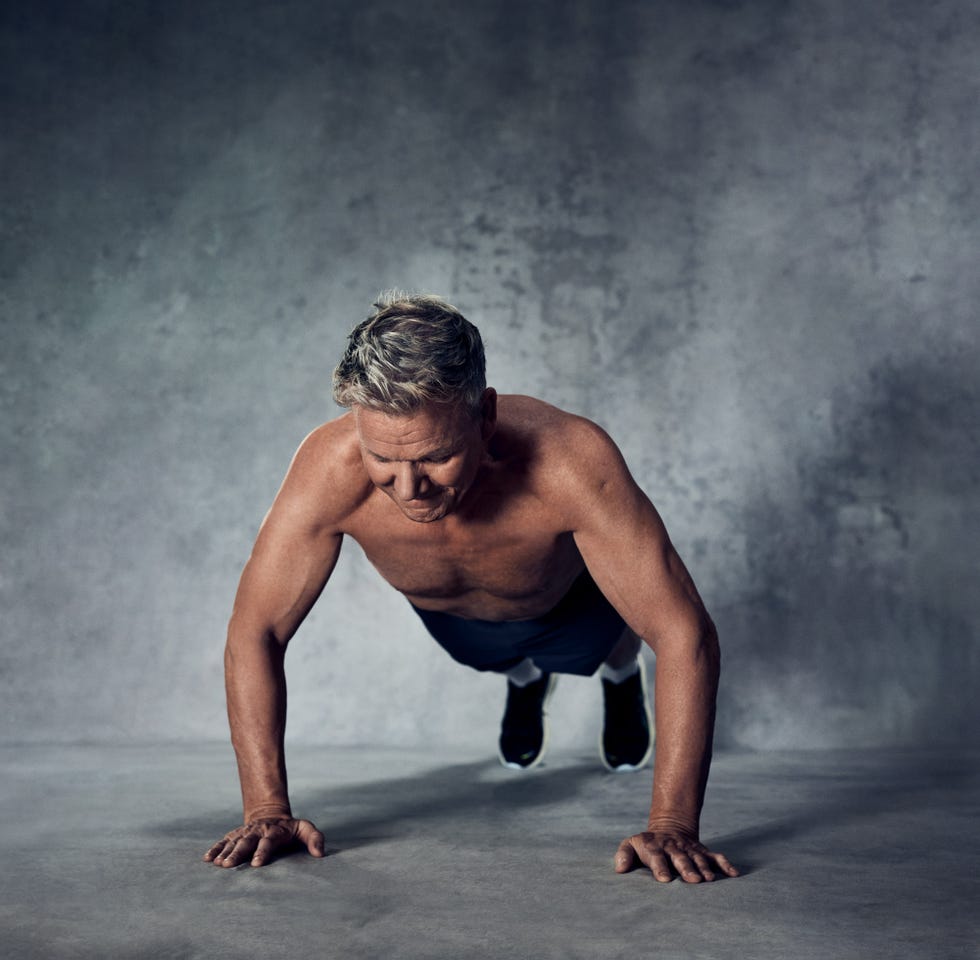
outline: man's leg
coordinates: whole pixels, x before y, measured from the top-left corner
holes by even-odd
[[[639,654],[642,641],[637,635],[627,628],[600,669],[604,700],[604,722],[600,740],[600,756],[605,766],[612,771],[623,772],[639,770],[648,762],[653,750],[653,723],[649,707],[644,666]]]
[[[603,664],[603,671],[613,674],[621,675],[622,680],[638,670],[638,658],[642,643],[642,639],[627,627],[617,644],[609,654]]]
[[[501,724],[499,744],[499,756],[502,764],[513,769],[529,769],[538,765],[543,758],[548,736],[546,706],[557,680],[555,675],[543,672],[528,658],[504,674],[508,677],[506,709]]]

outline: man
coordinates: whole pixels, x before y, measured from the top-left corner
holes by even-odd
[[[228,712],[243,794],[244,822],[211,847],[203,858],[220,866],[263,865],[286,847],[298,845],[322,857],[324,837],[310,821],[293,818],[287,793],[284,755],[286,646],[325,586],[346,535],[356,540],[382,576],[408,599],[433,636],[460,662],[508,675],[508,696],[499,742],[502,762],[523,769],[539,763],[545,746],[544,708],[556,672],[591,674],[601,665],[606,711],[601,755],[611,769],[639,769],[652,749],[638,639],[642,637],[657,655],[655,702],[658,739],[648,829],[622,841],[614,861],[618,873],[644,863],[658,880],[712,881],[716,872],[738,875],[726,858],[699,843],[698,828],[710,759],[719,659],[716,631],[653,506],[635,484],[616,446],[597,425],[532,398],[498,395],[487,386],[480,333],[455,309],[437,297],[388,295],[350,335],[346,354],[334,374],[334,397],[350,412],[316,429],[299,448],[243,572],[229,626],[225,657]]]

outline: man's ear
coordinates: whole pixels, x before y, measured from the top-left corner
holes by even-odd
[[[481,401],[481,437],[484,442],[490,439],[496,429],[497,417],[497,394],[494,388],[487,387],[484,392]]]

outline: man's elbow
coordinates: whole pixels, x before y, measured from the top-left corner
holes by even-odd
[[[717,630],[713,621],[705,611],[701,619],[701,625],[697,647],[699,655],[707,665],[711,674],[716,681],[720,673],[721,657],[721,650]]]
[[[275,627],[267,618],[250,615],[244,611],[236,609],[232,614],[228,624],[225,649],[226,663],[230,656],[258,649],[284,651],[289,638],[280,636]]]
[[[658,662],[668,661],[693,667],[716,680],[720,671],[720,646],[716,627],[709,615],[704,611],[700,611],[700,615],[669,634],[662,637],[654,647]]]

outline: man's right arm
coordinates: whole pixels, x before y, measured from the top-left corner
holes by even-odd
[[[343,454],[327,455],[333,445],[318,430],[300,447],[273,505],[263,523],[250,558],[243,571],[229,624],[225,654],[226,697],[232,741],[236,754],[243,801],[243,824],[212,845],[203,858],[225,868],[249,861],[256,867],[268,861],[277,850],[300,842],[315,856],[322,856],[323,837],[309,821],[293,819],[289,801],[284,750],[286,703],[284,656],[287,645],[323,589],[338,559],[342,538],[335,522],[344,509]],[[336,432],[333,422],[320,431]]]

